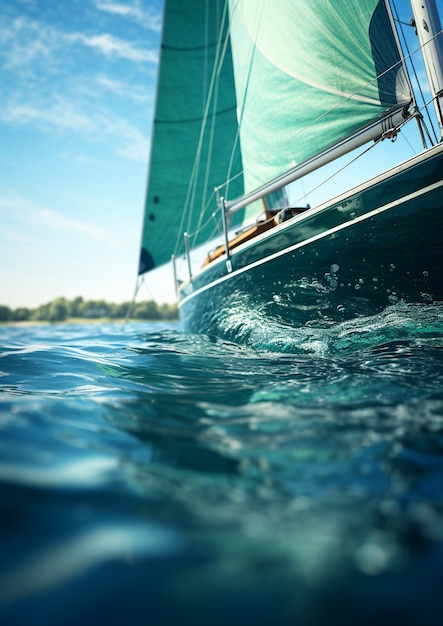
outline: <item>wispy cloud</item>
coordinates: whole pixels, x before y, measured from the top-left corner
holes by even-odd
[[[105,240],[107,236],[106,231],[102,228],[87,222],[74,219],[59,212],[51,209],[40,209],[36,216],[36,221],[38,221],[41,226],[44,226],[61,231],[72,233],[74,232],[97,240]]]
[[[24,125],[32,122],[68,130],[80,130],[90,132],[94,132],[95,124],[92,118],[76,109],[66,98],[55,97],[55,101],[49,107],[41,106],[38,103],[30,104],[18,101],[11,101],[5,104],[4,108],[0,112],[0,120],[6,123],[16,125]]]
[[[147,102],[149,99],[149,93],[146,86],[133,85],[119,80],[112,79],[105,75],[101,74],[96,77],[95,81],[98,86],[111,93],[124,98],[139,102]]]
[[[56,54],[63,48],[62,35],[50,27],[26,18],[8,19],[1,15],[0,26],[0,67],[2,71],[11,72],[32,67],[35,71],[37,65],[44,65],[47,70],[52,70],[53,62],[57,63],[60,57]]]
[[[149,143],[146,137],[141,134],[134,140],[129,142],[118,150],[118,153],[126,159],[143,163],[147,163],[148,157],[149,147]]]
[[[93,36],[86,36],[82,34],[72,34],[66,37],[69,41],[82,43],[86,46],[95,50],[107,56],[114,56],[131,61],[140,62],[156,63],[158,57],[157,53],[151,50],[137,47],[131,43],[106,33]]]
[[[93,223],[83,220],[78,220],[64,214],[60,211],[49,208],[43,207],[23,196],[15,193],[9,193],[5,192],[1,194],[0,203],[0,211],[5,215],[12,216],[15,222],[20,221],[22,226],[19,238],[23,240],[29,232],[28,236],[35,240],[36,235],[43,232],[47,233],[48,229],[55,230],[71,234],[75,233],[97,241],[108,241],[109,235],[105,229]],[[15,228],[8,227],[3,231],[3,236],[12,239],[17,239],[17,232]],[[26,227],[32,223],[32,231],[28,231]]]
[[[54,129],[61,131],[74,131],[81,134],[82,139],[86,141],[102,142],[112,140],[118,140],[119,145],[114,148],[117,154],[127,159],[143,162],[147,161],[148,136],[125,119],[106,109],[90,109],[87,114],[82,111],[82,104],[78,102],[77,106],[59,95],[56,102],[47,107],[43,103],[31,105],[21,102],[14,102],[6,103],[4,109],[0,110],[0,122],[16,126],[34,124],[45,130]]]
[[[111,1],[97,0],[96,6],[99,10],[113,14],[133,20],[150,30],[158,32],[161,27],[161,12],[155,10],[151,7],[143,8],[140,2],[136,1],[132,4],[125,4]]]
[[[104,117],[101,121],[102,125],[106,132],[115,136],[121,140],[121,144],[117,150],[117,153],[127,159],[145,163],[147,162],[149,140],[146,134],[141,132],[133,125],[127,122],[125,119],[116,117],[108,118]]]
[[[97,0],[88,16],[97,18],[86,21],[83,14],[77,19],[57,19],[62,8],[42,14],[42,19],[35,19],[34,14],[20,15],[0,8],[0,80],[2,99],[0,110],[0,123],[10,127],[33,126],[41,132],[69,132],[76,142],[103,144],[109,141],[110,150],[126,159],[146,161],[148,137],[136,127],[146,116],[146,112],[152,104],[152,78],[157,60],[157,53],[154,48],[158,36],[150,36],[132,24],[121,27],[122,20],[114,20],[111,14],[125,16],[132,20],[141,20],[152,14],[152,29],[156,28],[156,13],[150,9],[148,1],[127,3]],[[132,39],[131,32],[137,33]]]
[[[123,39],[106,32],[89,35],[79,32],[65,32],[42,22],[23,17],[12,19],[3,16],[0,25],[0,62],[3,70],[9,71],[32,66],[36,63],[44,63],[47,69],[64,68],[65,59],[69,59],[68,47],[78,45],[85,46],[106,57],[114,57],[138,63],[156,63],[158,59],[157,52],[148,48],[137,46],[134,42]]]
[[[34,210],[36,207],[35,203],[18,194],[12,192],[8,192],[8,190],[3,188],[4,189],[0,189],[0,211],[4,211],[6,215],[16,215],[17,212],[30,211]]]

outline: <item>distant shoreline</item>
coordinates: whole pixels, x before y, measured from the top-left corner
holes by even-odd
[[[0,326],[26,327],[31,326],[52,326],[59,325],[104,324],[133,324],[154,323],[158,324],[163,323],[175,323],[179,321],[179,319],[139,319],[131,318],[127,320],[123,318],[68,318],[68,319],[60,321],[33,320],[17,321],[0,321]]]
[[[142,321],[174,321],[178,319],[178,309],[177,304],[159,304],[152,300],[148,301],[126,302],[118,304],[106,302],[102,300],[85,300],[79,296],[73,300],[69,300],[63,297],[59,297],[36,308],[21,307],[13,309],[6,305],[0,305],[0,324],[15,324],[63,323],[74,324],[123,322],[127,320],[131,322]]]

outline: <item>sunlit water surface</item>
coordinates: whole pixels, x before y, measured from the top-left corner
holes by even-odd
[[[439,305],[398,305],[378,316],[327,327],[310,326],[300,329],[257,329],[243,346],[183,333],[178,325],[61,325],[0,328],[0,623],[8,625],[167,624],[309,624],[441,624],[443,585],[443,308]]]

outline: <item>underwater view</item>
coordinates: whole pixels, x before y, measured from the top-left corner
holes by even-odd
[[[6,625],[173,624],[310,625],[441,625],[443,566],[443,312],[441,304],[396,304],[377,315],[329,325],[321,321],[298,328],[255,326],[240,345],[218,339],[184,333],[178,323],[0,326],[0,623]]]

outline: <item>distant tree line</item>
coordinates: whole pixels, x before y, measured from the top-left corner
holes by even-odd
[[[82,296],[68,301],[63,296],[34,309],[22,308],[12,309],[4,305],[0,305],[0,322],[40,321],[51,322],[62,322],[73,318],[96,319],[100,318],[119,319],[125,319],[129,315],[131,319],[142,320],[173,320],[178,318],[177,304],[159,304],[154,301],[143,301],[132,304],[128,302],[120,304],[108,303],[103,300],[83,300]]]

